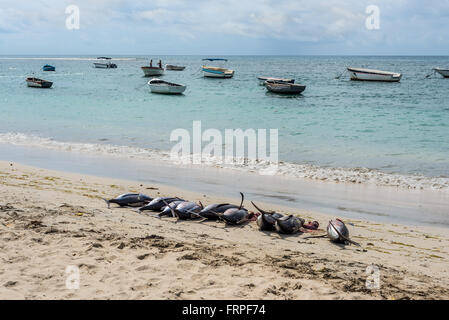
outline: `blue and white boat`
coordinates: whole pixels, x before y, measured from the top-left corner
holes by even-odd
[[[42,69],[44,71],[55,71],[55,67],[47,64],[48,65],[44,65]]]
[[[208,66],[202,66],[202,69],[204,77],[221,78],[232,78],[234,74],[234,70],[232,70],[224,68]]]
[[[232,78],[234,74],[234,70],[232,70],[222,67],[207,66],[203,65],[202,68],[203,73],[204,77],[219,78]],[[207,58],[201,60],[206,61],[223,61],[227,62],[228,60],[227,59],[219,58]]]

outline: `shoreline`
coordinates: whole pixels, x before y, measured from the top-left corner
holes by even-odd
[[[414,227],[396,224],[385,224],[345,218],[352,239],[361,243],[362,247],[336,245],[325,239],[304,239],[308,234],[282,236],[276,233],[260,232],[254,222],[241,227],[225,227],[222,223],[187,221],[177,223],[171,218],[158,219],[138,214],[130,208],[107,208],[101,197],[109,198],[125,192],[143,192],[153,197],[160,195],[176,195],[206,204],[221,202],[238,202],[237,197],[219,197],[186,189],[170,187],[156,183],[115,179],[49,170],[0,161],[0,190],[4,196],[0,204],[0,235],[2,239],[0,256],[4,262],[0,268],[0,297],[6,299],[24,298],[31,299],[87,299],[94,298],[121,299],[395,299],[449,299],[449,251],[447,229],[432,227]],[[266,209],[299,215],[307,220],[319,220],[321,235],[331,215],[256,200],[257,204]],[[65,286],[65,267],[75,265],[81,270],[80,290],[68,290]],[[366,268],[373,264],[379,267],[381,284],[379,291],[366,289]],[[253,210],[249,202],[250,196],[244,201],[248,209]]]
[[[307,210],[349,218],[362,219],[383,223],[393,223],[449,227],[449,215],[447,209],[449,202],[449,193],[437,190],[412,190],[394,187],[352,183],[339,183],[303,178],[293,178],[280,175],[270,176],[261,175],[256,172],[200,166],[178,166],[169,161],[159,161],[153,158],[147,159],[117,155],[92,154],[75,151],[64,151],[35,147],[0,144],[2,152],[2,160],[6,160],[51,170],[67,171],[76,173],[154,183],[194,191],[198,193],[208,193],[217,196],[235,197],[238,191],[243,191],[256,201],[269,201],[276,205],[297,206]]]
[[[277,172],[276,176],[292,179],[302,179],[325,182],[370,185],[385,187],[395,187],[405,190],[419,190],[440,191],[449,194],[449,177],[443,175],[435,176],[426,175],[422,173],[389,172],[380,169],[363,167],[335,167],[285,161],[280,160],[275,164]],[[62,152],[74,152],[92,156],[102,156],[122,158],[130,158],[158,162],[168,162],[173,165],[188,166],[191,162],[191,158],[180,158],[179,164],[170,159],[170,151],[136,146],[120,145],[104,143],[60,141],[45,137],[20,133],[8,132],[0,134],[0,147],[9,145],[27,148],[39,148],[43,150]],[[193,165],[194,167],[215,168],[237,171],[248,173],[253,172],[263,173],[272,170],[272,164],[268,161],[263,161],[244,159],[244,164],[224,164],[221,158],[208,157],[199,165]]]

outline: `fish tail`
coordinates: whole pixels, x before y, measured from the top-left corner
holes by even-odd
[[[255,208],[261,212],[263,214],[269,214],[269,213],[265,211],[260,208],[252,201],[251,202]]]
[[[244,200],[244,195],[241,191],[240,193],[241,197],[241,201],[240,205],[239,210],[242,209]]]
[[[102,198],[106,203],[109,210],[110,206],[110,201],[104,198]]]
[[[179,215],[177,215],[175,211],[169,204],[170,203],[168,203],[164,200],[162,200],[166,206],[170,208],[172,215],[172,217],[178,217],[179,220]]]

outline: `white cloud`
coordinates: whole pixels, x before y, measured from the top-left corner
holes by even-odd
[[[92,33],[91,40],[95,42],[95,32],[120,33],[135,40],[143,34],[158,37],[168,36],[172,38],[185,39],[218,38],[225,36],[265,40],[288,41],[369,45],[376,43],[399,47],[406,44],[420,46],[416,42],[428,45],[433,41],[443,46],[449,35],[449,31],[446,26],[449,15],[449,0],[429,0],[424,6],[421,1],[415,0],[256,0],[249,1],[239,0],[199,0],[193,1],[177,0],[40,0],[21,2],[10,0],[2,0],[0,11],[0,34],[8,34],[9,39],[13,39],[12,34],[18,34],[22,38],[27,34],[64,33],[65,7],[70,4],[79,5],[81,12],[81,29]],[[381,29],[374,32],[365,30],[365,7],[372,4],[379,6],[381,15]],[[87,33],[82,37],[90,37]]]

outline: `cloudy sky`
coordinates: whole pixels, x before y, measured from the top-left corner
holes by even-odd
[[[293,55],[321,54],[326,55],[449,55],[449,0],[278,0],[68,0],[0,0],[0,54],[149,54],[208,54],[229,55],[238,54]],[[67,30],[66,21],[73,22],[65,9],[70,5],[76,5],[80,12],[80,29]],[[365,21],[373,22],[366,10],[373,5],[379,8],[379,29],[368,29]]]

